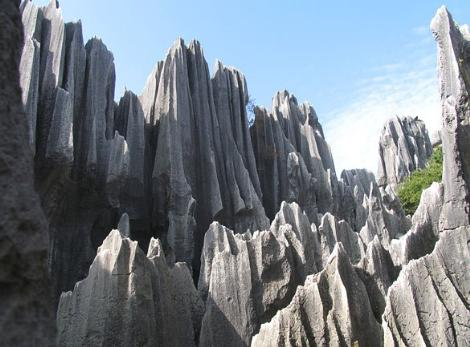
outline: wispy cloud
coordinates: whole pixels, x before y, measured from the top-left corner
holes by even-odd
[[[417,116],[425,122],[430,134],[440,128],[441,112],[437,78],[435,55],[421,52],[416,59],[386,65],[371,70],[373,76],[358,82],[356,94],[353,103],[344,106],[326,115],[327,122],[324,127],[328,141],[331,147],[338,173],[343,169],[366,168],[375,173],[378,165],[378,141],[379,135],[385,121],[395,115],[406,116]]]

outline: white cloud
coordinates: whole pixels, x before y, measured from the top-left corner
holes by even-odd
[[[352,104],[343,107],[324,115],[330,121],[324,122],[327,140],[331,147],[338,175],[343,169],[366,168],[376,173],[378,162],[378,141],[379,135],[385,121],[394,115],[405,116],[417,116],[425,122],[430,135],[441,127],[441,110],[435,56],[423,54],[411,63],[390,64],[376,69],[370,69],[375,75],[359,82],[357,91]]]

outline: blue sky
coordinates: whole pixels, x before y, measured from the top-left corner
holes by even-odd
[[[436,47],[429,29],[429,23],[442,2],[432,0],[400,1],[312,1],[243,0],[239,1],[187,0],[126,1],[122,0],[60,0],[65,21],[82,19],[85,39],[95,36],[100,37],[114,54],[117,74],[116,97],[121,95],[125,87],[139,94],[148,75],[157,61],[163,59],[166,52],[176,38],[181,36],[187,42],[196,37],[201,43],[211,69],[216,59],[240,69],[246,76],[250,93],[257,103],[270,108],[272,97],[277,90],[286,89],[295,94],[300,101],[309,100],[315,107],[332,149],[338,171],[344,168],[365,167],[376,172],[378,135],[384,121],[395,114],[421,116],[432,132],[440,125],[440,110],[436,68]],[[445,2],[457,22],[470,24],[470,0]],[[34,1],[42,5],[49,1]]]

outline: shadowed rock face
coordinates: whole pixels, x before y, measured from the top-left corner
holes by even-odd
[[[1,265],[0,278],[0,326],[1,344],[8,346],[48,346],[54,342],[54,310],[51,298],[47,270],[48,242],[47,223],[34,188],[33,173],[33,159],[30,140],[31,126],[23,111],[20,84],[19,66],[24,66],[24,60],[20,63],[21,44],[24,40],[18,1],[0,0],[0,7],[0,142],[0,261]],[[28,105],[35,96],[31,95],[23,100]]]
[[[246,112],[247,94],[245,79],[237,70],[226,68],[219,62],[212,81],[199,43],[193,40],[188,47],[179,39],[170,50],[164,62],[158,65],[150,77],[141,97],[146,122],[150,128],[149,155],[151,171],[149,180],[152,187],[152,220],[157,230],[166,231],[166,239],[177,260],[192,261],[197,266],[204,233],[211,222],[216,219],[239,232],[267,228],[269,224],[259,198],[259,186],[254,165],[254,158],[247,126]]]
[[[381,133],[379,143],[379,161],[377,179],[379,186],[385,187],[389,185],[395,190],[397,185],[400,183],[414,171],[425,167],[427,160],[432,155],[432,145],[426,128],[424,122],[417,118],[405,117],[401,118],[396,116],[386,122]]]
[[[263,197],[263,201],[268,217],[273,218],[282,201],[297,201],[306,212],[311,222],[318,222],[318,214],[334,211],[334,191],[336,180],[334,166],[329,147],[325,141],[324,134],[313,107],[307,103],[299,105],[295,97],[285,91],[276,94],[273,99],[273,104],[271,114],[262,108],[255,108],[255,118],[251,133]]]
[[[20,15],[10,3],[0,9],[4,47],[0,75],[5,92],[0,94],[1,123],[6,135],[0,139],[1,162],[5,162],[2,200],[5,226],[0,229],[4,269],[0,277],[6,283],[0,322],[11,345],[47,345],[50,332],[45,268],[48,241],[44,220],[33,186],[33,177],[49,227],[49,269],[53,279],[55,299],[60,297],[57,321],[59,345],[156,345],[181,346],[333,344],[337,345],[456,344],[468,340],[468,230],[465,209],[468,204],[468,54],[469,30],[456,27],[446,9],[439,10],[432,24],[439,46],[443,115],[444,180],[423,192],[420,205],[411,220],[406,217],[392,188],[395,181],[422,165],[429,154],[426,130],[420,121],[408,118],[392,120],[385,128],[380,145],[384,165],[378,185],[373,174],[365,170],[345,170],[337,180],[333,160],[315,111],[308,103],[299,104],[294,96],[286,91],[275,94],[271,113],[257,107],[254,125],[248,129],[246,105],[248,98],[247,84],[241,72],[218,62],[212,78],[199,43],[176,40],[164,60],[156,64],[140,97],[127,90],[117,105],[114,99],[115,70],[113,54],[96,37],[84,45],[81,23],[64,23],[56,0],[42,9],[25,0],[19,8],[25,31],[23,51],[19,55],[21,35],[10,23],[19,25]],[[26,114],[23,124],[13,116],[21,116],[20,101]],[[21,339],[18,332],[31,331],[30,340]],[[436,329],[431,328],[433,321],[441,321]]]

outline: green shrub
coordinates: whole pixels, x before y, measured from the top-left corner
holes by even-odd
[[[442,146],[440,146],[435,148],[433,153],[427,164],[426,168],[414,171],[404,182],[399,185],[398,190],[398,196],[407,215],[408,214],[413,215],[419,204],[422,191],[430,186],[434,182],[441,182],[442,178],[443,157]]]

